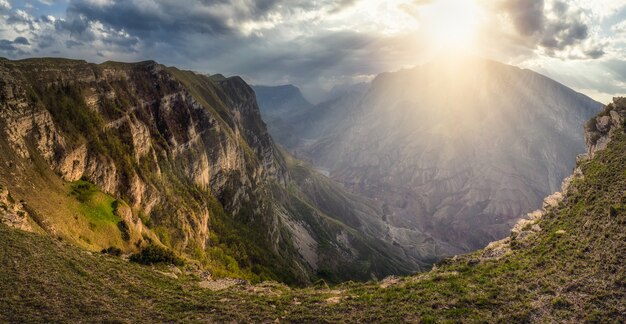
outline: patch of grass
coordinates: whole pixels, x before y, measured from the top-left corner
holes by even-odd
[[[91,183],[84,180],[80,180],[71,184],[71,195],[75,197],[81,204],[80,209],[89,221],[97,225],[111,223],[116,224],[120,221],[119,217],[114,214],[116,201],[114,198],[99,191],[97,187]]]

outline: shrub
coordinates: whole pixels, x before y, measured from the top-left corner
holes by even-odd
[[[552,304],[554,308],[561,309],[567,308],[572,305],[571,304],[571,303],[564,299],[560,297],[556,297],[552,299]]]
[[[174,254],[174,252],[159,246],[153,245],[149,245],[140,252],[132,255],[131,254],[130,261],[142,264],[155,264],[160,263],[173,264],[181,267],[184,263],[182,259]]]
[[[88,202],[97,190],[95,186],[88,182],[82,180],[77,182],[72,185],[72,189],[71,193],[79,202],[84,203]]]
[[[115,256],[120,256],[122,253],[121,249],[116,247],[111,246],[111,247],[104,249],[100,252],[103,254],[107,254]]]

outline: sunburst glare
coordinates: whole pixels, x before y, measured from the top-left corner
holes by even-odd
[[[424,30],[431,39],[433,45],[448,48],[471,50],[475,48],[479,30],[483,15],[480,7],[472,0],[438,0],[424,7],[421,13],[423,26]]]

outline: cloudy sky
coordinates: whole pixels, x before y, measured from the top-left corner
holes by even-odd
[[[333,86],[371,80],[377,73],[397,70],[421,64],[444,53],[461,53],[481,56],[535,70],[601,101],[606,101],[614,95],[626,94],[626,0],[365,0],[188,0],[0,0],[0,56],[16,59],[29,57],[56,56],[84,59],[91,62],[111,60],[134,61],[153,59],[164,64],[209,73],[239,74],[253,84],[297,84],[311,101],[318,103]]]

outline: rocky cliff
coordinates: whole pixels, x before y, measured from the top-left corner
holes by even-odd
[[[175,224],[183,249],[192,240],[204,244],[208,234],[208,206],[186,206],[177,203],[193,193],[174,192],[170,181],[178,180],[208,190],[218,197],[230,190],[229,206],[235,210],[247,196],[242,189],[254,182],[260,182],[266,173],[276,174],[271,155],[271,141],[267,133],[250,127],[251,120],[259,119],[258,112],[249,107],[253,93],[241,79],[225,80],[220,85],[207,82],[203,84],[211,93],[198,93],[196,99],[183,83],[174,76],[193,78],[193,73],[169,70],[153,62],[145,62],[134,65],[107,63],[99,66],[77,61],[26,60],[21,62],[2,61],[2,118],[7,141],[19,158],[32,160],[37,153],[67,182],[86,179],[94,183],[105,192],[124,198],[131,207],[149,215],[158,210],[169,210],[177,214],[169,216]],[[256,150],[247,156],[245,150],[250,149],[249,142]],[[201,100],[212,100],[212,106],[202,105]],[[169,221],[156,216],[159,222]],[[222,111],[210,111],[207,106]],[[242,172],[247,166],[250,172]]]
[[[411,258],[403,260],[402,251],[390,245],[383,247],[357,243],[376,242],[377,238],[364,230],[367,219],[344,225],[345,211],[330,215],[323,212],[325,202],[315,202],[290,179],[290,170],[282,155],[275,147],[260,116],[254,91],[240,77],[214,78],[163,66],[151,61],[132,64],[108,62],[99,65],[64,59],[34,59],[15,61],[0,59],[0,131],[5,135],[0,139],[1,157],[0,181],[16,196],[26,201],[47,232],[90,249],[99,249],[114,245],[130,252],[156,241],[226,274],[279,279],[291,282],[305,282],[319,275],[337,278],[367,278],[397,272],[405,273],[419,268]],[[342,272],[341,262],[329,256],[342,253],[367,263],[372,252],[383,260],[394,259],[391,265],[377,268],[365,263],[353,272]],[[294,209],[294,200],[303,206]]]

